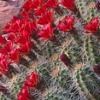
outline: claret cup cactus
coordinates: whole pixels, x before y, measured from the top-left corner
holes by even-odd
[[[100,17],[99,6],[97,6],[97,1],[93,0],[25,0],[21,9],[17,16],[13,16],[12,20],[4,27],[3,32],[4,34],[0,35],[0,84],[0,100],[100,100],[100,29],[99,31],[100,25]]]

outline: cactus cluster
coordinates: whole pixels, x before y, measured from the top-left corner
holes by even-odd
[[[95,0],[37,0],[26,0],[18,16],[13,18],[13,19],[4,30],[5,35],[0,36],[0,76],[0,81],[6,85],[7,91],[5,92],[1,90],[2,85],[0,83],[0,100],[100,100],[100,46],[99,21],[99,17],[100,13],[95,5]],[[15,48],[13,52],[12,46],[12,42]],[[17,26],[18,30],[15,30]],[[18,34],[14,33],[18,32]]]

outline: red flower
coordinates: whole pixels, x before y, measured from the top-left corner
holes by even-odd
[[[19,20],[19,18],[15,16],[13,16],[12,20],[9,22],[11,23],[15,22]]]
[[[93,67],[93,71],[97,74],[100,75],[100,65],[94,65]]]
[[[16,43],[23,43],[27,42],[30,38],[30,34],[27,30],[23,30],[19,32],[19,36],[16,37],[15,40]]]
[[[25,38],[27,39],[25,40],[29,40],[30,37],[30,33],[28,31],[24,30],[21,32],[21,35]]]
[[[11,33],[12,32],[18,32],[19,30],[17,29],[20,29],[21,21],[21,20],[17,18],[18,19],[15,18],[14,17],[10,23],[10,29],[9,27]]]
[[[0,42],[1,44],[6,42],[5,38],[1,35],[0,36]]]
[[[22,43],[19,49],[20,52],[23,53],[28,53],[30,49],[30,43],[28,42],[24,43]]]
[[[25,86],[32,87],[36,86],[38,82],[38,74],[36,72],[32,72],[31,75],[29,75],[26,79],[24,83]]]
[[[4,74],[8,71],[8,63],[6,59],[4,58],[3,57],[0,61],[0,72]]]
[[[19,23],[16,22],[18,21],[11,23],[7,25],[4,29],[4,32],[11,33],[9,32],[14,32],[15,33],[19,31],[18,29],[20,29]]]
[[[3,48],[0,48],[0,54],[7,55],[8,53],[7,49],[5,47],[1,47]]]
[[[15,33],[10,33],[8,34],[7,35],[7,39],[11,41],[14,41],[15,39]]]
[[[43,0],[33,0],[32,7],[33,8],[35,9],[42,5]]]
[[[19,51],[16,49],[12,50],[11,51],[9,54],[11,60],[14,61],[18,62],[19,60]]]
[[[38,24],[42,24],[42,25],[50,23],[53,21],[53,12],[52,11],[48,11],[38,19]]]
[[[3,48],[5,48],[9,53],[13,47],[13,42],[12,41],[8,41],[4,46]]]
[[[28,100],[29,95],[28,90],[29,89],[25,86],[24,85],[18,94],[17,99],[18,100]]]
[[[74,10],[75,6],[75,0],[61,0],[61,5],[62,5],[67,8],[71,10]]]
[[[31,20],[33,21],[29,24],[31,24],[31,29],[36,31],[37,29],[37,24],[35,20]]]
[[[53,37],[53,30],[50,23],[46,25],[42,28],[44,29],[38,32],[38,36],[42,38],[43,39],[47,40]]]
[[[27,0],[25,4],[23,5],[23,9],[27,11],[31,10],[32,6],[32,2],[33,4],[32,0]]]
[[[39,7],[39,4],[40,6],[42,2],[41,1],[43,0],[29,0],[23,5],[23,9],[27,11],[30,11],[31,9],[35,9]]]
[[[14,32],[19,28],[18,23],[20,20],[16,17],[14,16],[12,20],[4,27],[3,31],[9,33],[10,32]],[[17,29],[16,30],[16,28],[17,28]]]
[[[72,16],[65,16],[60,22],[59,20],[59,24],[58,22],[57,28],[61,31],[65,32],[71,30],[73,27],[74,21],[74,17]]]
[[[4,28],[3,31],[8,33],[12,31],[12,29],[10,25],[11,24],[7,24]]]
[[[57,6],[58,2],[58,0],[47,0],[47,2],[45,4],[47,7],[54,8]]]
[[[23,19],[23,22],[21,27],[21,31],[20,32],[24,30],[25,32],[25,30],[30,33],[30,31],[31,33],[33,29],[32,28],[31,24],[32,24],[29,20],[25,19]]]
[[[28,37],[21,36],[15,39],[15,41],[16,43],[23,44],[27,42],[29,40],[25,39]]]
[[[20,16],[25,18],[29,18],[29,16],[28,12],[24,11],[23,10],[20,14]]]
[[[98,31],[99,25],[99,19],[97,17],[92,19],[84,25],[84,29],[91,32],[95,32],[94,33]]]
[[[46,6],[44,5],[40,7],[39,8],[34,10],[34,14],[37,16],[39,16],[45,13],[43,12],[46,12]]]

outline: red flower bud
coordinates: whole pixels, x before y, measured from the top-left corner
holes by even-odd
[[[17,97],[17,100],[28,100],[29,95],[28,91],[28,87],[24,86],[23,86],[19,93]]]
[[[16,48],[15,50],[11,50],[11,52],[9,54],[11,60],[14,61],[18,62],[19,60],[19,52]]]
[[[62,53],[60,56],[60,60],[67,66],[69,66],[71,64],[70,60],[66,54]]]
[[[31,75],[29,75],[26,79],[24,83],[25,86],[32,87],[36,86],[38,82],[38,74],[36,72],[32,72]]]
[[[59,24],[58,22],[57,28],[61,31],[65,32],[71,30],[73,27],[74,21],[74,17],[72,16],[65,16],[60,22],[59,20]]]
[[[33,87],[33,86],[32,82],[27,79],[24,81],[24,85],[29,87]]]
[[[74,10],[75,6],[75,0],[61,0],[61,5],[62,5],[67,8],[71,10]]]
[[[24,86],[23,86],[21,90],[21,93],[26,97],[30,96],[29,95],[28,91],[28,87]]]
[[[93,71],[97,74],[100,75],[100,65],[94,65],[93,67]]]
[[[53,37],[53,30],[50,23],[46,25],[43,27],[43,30],[39,31],[38,34],[39,37],[45,40],[47,40]]]
[[[22,95],[18,95],[17,98],[17,100],[30,100]]]
[[[99,19],[98,18],[94,18],[92,19],[84,25],[84,29],[91,32],[95,32],[94,33],[98,31],[99,25]]]
[[[36,72],[32,72],[29,78],[29,79],[33,84],[33,86],[36,86],[38,82],[38,74]]]
[[[38,24],[42,24],[42,25],[50,23],[53,21],[53,12],[52,11],[48,11],[44,13],[45,14],[41,16],[38,20]]]

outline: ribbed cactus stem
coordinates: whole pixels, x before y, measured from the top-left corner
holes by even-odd
[[[61,87],[66,88],[64,89],[68,89],[72,83],[73,83],[71,78],[68,73],[70,73],[64,69],[60,71],[57,77],[57,81]],[[67,82],[68,82],[68,83],[67,84]]]
[[[83,43],[84,53],[86,60],[84,63],[90,63],[90,62],[89,49],[88,51],[89,47],[88,49],[88,36],[87,35],[85,36],[83,41],[85,41]]]
[[[89,59],[87,51],[87,38],[85,38],[84,41],[83,46],[84,50],[84,54],[87,62],[89,61]]]
[[[85,20],[83,21],[87,21],[93,18],[93,17],[97,17],[98,15],[98,18],[100,14],[99,11],[98,13],[95,5],[95,1],[93,0],[75,0],[75,2],[76,6],[80,13],[82,18]]]
[[[11,95],[11,98],[16,99],[18,92],[21,88],[25,79],[26,75],[26,72],[24,72],[20,74],[15,78],[16,79],[12,82],[8,82],[9,87],[9,91]]]
[[[92,65],[96,63],[95,58],[94,51],[92,50],[96,48],[93,48],[92,39],[91,41],[92,37],[93,36],[89,36],[88,39],[88,50],[90,58],[90,60]]]
[[[92,65],[96,63],[97,63],[96,58],[97,56],[98,58],[98,54],[96,57],[96,52],[97,50],[95,49],[99,49],[97,48],[99,47],[95,48],[94,40],[93,42],[93,37],[89,35],[87,35],[85,36],[83,41],[84,41],[83,45],[85,58],[86,58],[86,61]]]
[[[92,94],[94,98],[96,98],[98,100],[100,99],[99,89],[100,89],[100,87],[98,86],[98,84],[96,84],[96,82],[92,79],[91,75],[92,74],[91,71],[88,72],[88,74],[86,74],[84,73],[85,71],[82,71],[81,76],[82,76],[82,79],[85,85],[85,84],[90,93]],[[88,69],[85,69],[88,70]],[[90,74],[88,75],[88,74]]]
[[[77,82],[79,85],[79,86],[83,92],[86,96],[88,100],[96,100],[94,98],[89,92],[82,79],[82,76],[80,75],[81,73],[80,69],[78,72],[77,70],[76,76]]]
[[[48,87],[50,85],[51,79],[50,81],[51,77],[50,73],[51,67],[51,65],[49,61],[48,63],[46,63],[39,65],[36,67],[36,71],[38,72],[39,76],[40,83],[39,87],[43,86],[44,87]],[[45,86],[42,84],[47,84]]]

